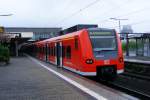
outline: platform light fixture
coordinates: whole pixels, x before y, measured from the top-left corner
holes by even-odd
[[[12,16],[14,14],[3,14],[1,15],[0,13],[0,16]]]
[[[112,20],[117,20],[119,23],[119,32],[121,32],[121,22],[120,24],[121,20],[129,20],[127,19],[115,18],[108,18]]]

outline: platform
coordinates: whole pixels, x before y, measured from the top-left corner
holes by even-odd
[[[125,56],[125,60],[124,58],[125,62],[134,63],[145,64],[150,65],[150,57],[146,57],[138,56],[130,56],[132,57],[128,56]]]
[[[95,99],[105,100],[109,99],[110,100],[133,100],[137,99],[133,97],[118,91],[112,89],[108,87],[104,86],[100,84],[96,84],[95,82],[91,81],[90,80],[68,71],[61,68],[55,68],[57,67],[37,60],[33,58],[27,57],[20,57],[18,58],[11,58],[10,64],[7,66],[0,66],[0,100],[94,100],[96,96],[97,98]],[[72,80],[72,83],[70,83],[63,79],[64,78]],[[72,85],[76,82],[76,86]],[[63,78],[60,77],[64,76],[63,77]],[[58,75],[55,74],[57,73]],[[73,83],[74,80],[75,82]]]

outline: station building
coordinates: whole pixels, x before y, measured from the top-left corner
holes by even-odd
[[[22,45],[28,41],[28,42],[31,41],[35,41],[51,38],[57,36],[58,34],[61,30],[61,28],[56,28],[58,27],[52,28],[42,28],[36,27],[32,28],[28,27],[5,27],[5,33],[9,34],[11,36],[10,47],[10,52],[12,56],[17,56],[19,55],[18,52]]]
[[[22,38],[29,38],[35,40],[44,39],[53,37],[58,35],[58,32],[62,29],[60,28],[33,28],[19,27],[5,27],[5,32],[10,34],[14,34],[15,36],[20,35],[21,35]]]

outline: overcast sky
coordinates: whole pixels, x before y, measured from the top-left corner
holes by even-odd
[[[128,20],[121,21],[121,25],[131,25],[134,30],[134,32],[150,32],[150,0],[0,0],[0,14],[13,14],[12,16],[6,17],[0,16],[0,24],[1,26],[10,27],[61,27],[65,28],[78,24],[98,24],[100,28],[101,27],[106,28],[114,28],[118,30],[118,21],[112,20],[109,19],[113,17],[119,18],[128,19]]]

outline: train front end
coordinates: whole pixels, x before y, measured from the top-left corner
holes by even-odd
[[[123,54],[121,44],[120,38],[119,37],[115,30],[109,29],[91,28],[93,29],[88,29],[88,32],[92,48],[93,56],[93,62],[91,61],[96,68],[96,75],[101,78],[110,79],[111,79],[115,78],[117,74],[123,73],[124,69],[124,65]],[[90,65],[90,60],[86,62],[87,64],[89,63]]]

